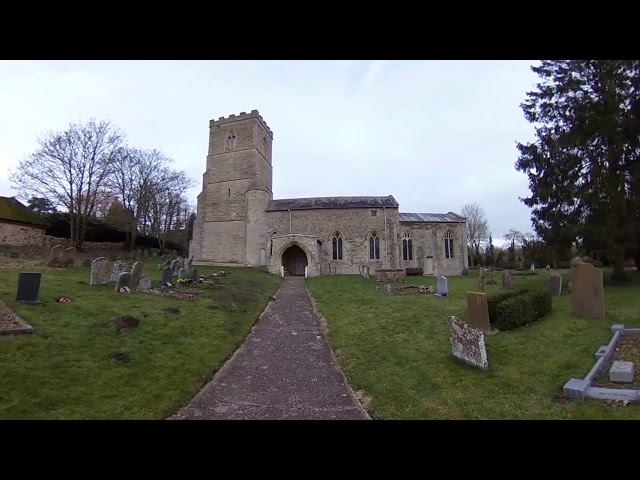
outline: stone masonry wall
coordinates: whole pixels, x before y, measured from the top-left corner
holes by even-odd
[[[24,225],[10,223],[0,222],[0,245],[17,246],[43,246],[45,239],[45,229]]]
[[[462,275],[465,266],[464,243],[464,225],[455,223],[400,223],[400,250],[399,255],[401,268],[414,268],[419,267],[423,268],[425,274],[429,274],[449,276]],[[409,232],[413,246],[413,260],[404,260],[402,254],[402,239],[405,232]],[[445,259],[445,235],[447,231],[452,231],[454,238],[453,258]],[[432,265],[433,271],[429,271]],[[432,257],[430,262],[428,257]]]
[[[294,233],[316,235],[322,244],[319,246],[320,270],[321,275],[332,273],[341,274],[359,274],[358,265],[369,265],[372,273],[378,268],[398,267],[397,242],[398,209],[387,208],[387,239],[385,243],[384,212],[382,208],[373,209],[328,209],[291,211],[291,231]],[[289,211],[267,212],[269,233],[289,234]],[[370,260],[368,237],[374,230],[377,234],[380,241],[380,260]],[[333,260],[332,240],[335,232],[340,232],[343,240],[343,260]],[[268,240],[266,245],[267,259],[272,255],[277,255],[278,251],[272,251]],[[376,217],[371,217],[371,210],[376,210]],[[387,249],[385,263],[385,245]]]

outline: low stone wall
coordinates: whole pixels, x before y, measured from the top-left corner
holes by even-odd
[[[44,241],[45,233],[45,229],[26,225],[15,224],[6,222],[0,222],[0,245],[21,247],[42,246]]]
[[[83,244],[83,248],[87,250],[122,250],[125,246],[125,242],[91,242],[85,241]],[[52,247],[59,244],[66,248],[71,246],[71,240],[66,238],[62,238],[45,235],[44,240],[44,244],[48,247]]]
[[[405,269],[376,269],[374,276],[375,280],[379,282],[386,281],[401,281],[406,277],[406,273]]]

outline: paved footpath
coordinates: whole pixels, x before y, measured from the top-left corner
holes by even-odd
[[[214,377],[191,401],[170,419],[262,419],[267,420],[290,419],[369,419],[368,415],[354,396],[337,364],[324,336],[319,320],[313,309],[303,277],[286,277],[275,298],[244,343]]]

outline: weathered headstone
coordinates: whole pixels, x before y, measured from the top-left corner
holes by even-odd
[[[171,267],[167,267],[162,270],[162,286],[166,286],[167,283],[171,283],[172,278],[173,274],[173,271]]]
[[[136,252],[136,259],[142,259],[143,257],[143,251],[140,249],[139,248]]]
[[[192,269],[190,277],[190,280],[194,282],[197,281],[198,277],[198,274],[197,269]]]
[[[82,263],[82,266],[85,267],[90,267],[91,265],[91,260],[89,258],[85,258]]]
[[[489,317],[487,298],[486,294],[481,292],[467,292],[467,323],[479,329],[484,333],[488,333],[491,331]]]
[[[63,258],[63,262],[62,262],[64,267],[74,267],[75,265],[76,256],[77,250],[75,247],[68,247],[64,252]]]
[[[139,281],[138,287],[138,291],[145,292],[151,289],[151,279],[148,277],[141,277]]]
[[[364,278],[369,279],[370,277],[370,267],[367,265],[365,265],[364,270]]]
[[[122,272],[119,276],[115,286],[115,291],[117,292],[119,291],[121,287],[129,287],[129,284],[131,280],[131,273],[127,272]]]
[[[49,260],[47,266],[54,267],[62,266],[63,262],[64,254],[64,247],[61,245],[55,245],[51,250]]]
[[[141,262],[135,262],[132,269],[131,276],[131,282],[135,284],[136,282],[137,284],[141,277],[142,278],[144,274],[144,270],[143,265]]]
[[[483,332],[471,325],[464,323],[453,316],[449,317],[450,335],[450,339],[452,347],[452,352],[455,357],[468,364],[485,370],[489,368],[487,355]]]
[[[144,251],[143,249],[143,258],[145,259],[149,259],[149,251],[145,249]]]
[[[535,266],[535,265],[533,262],[530,267],[530,271],[533,272],[535,272],[536,271]]]
[[[117,282],[120,275],[120,274],[124,272],[126,268],[125,262],[122,260],[118,260],[114,262],[113,268],[110,280],[112,282]]]
[[[394,290],[392,286],[388,284],[385,284],[383,288],[383,293],[387,295],[392,295],[394,294]]]
[[[42,303],[39,299],[39,291],[42,273],[38,272],[20,272],[19,275],[16,299],[17,303],[34,305]]]
[[[561,275],[557,273],[552,273],[548,278],[547,284],[549,293],[553,296],[560,296],[562,288],[562,279]]]
[[[441,297],[444,297],[448,295],[448,281],[447,277],[443,276],[438,276],[437,279],[437,295]]]
[[[571,306],[572,314],[580,317],[593,318],[605,318],[603,282],[603,274],[601,270],[588,263],[581,263],[575,265],[572,270],[572,277]]]
[[[502,286],[505,288],[511,288],[512,281],[512,277],[511,273],[508,269],[504,269],[502,272]]]
[[[178,273],[178,277],[179,279],[183,279],[186,278],[187,274],[187,270],[184,268],[180,268],[179,272]]]
[[[108,283],[108,259],[105,257],[100,257],[93,260],[91,264],[90,285],[102,285]]]
[[[180,263],[179,259],[173,259],[175,260],[171,261],[170,266],[172,270],[172,276],[178,276],[179,271],[180,267]]]

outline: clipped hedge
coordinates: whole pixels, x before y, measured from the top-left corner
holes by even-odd
[[[552,308],[552,299],[550,293],[546,290],[535,290],[502,301],[496,305],[495,310],[496,319],[493,326],[501,330],[510,330],[533,322],[542,318],[550,313]]]
[[[487,299],[488,307],[489,314],[490,324],[494,323],[496,319],[496,309],[497,305],[506,300],[519,296],[528,292],[530,290],[523,289],[518,290],[511,290],[490,296],[489,295]]]

